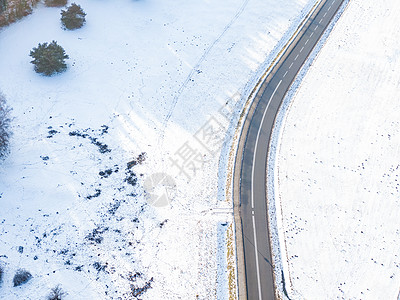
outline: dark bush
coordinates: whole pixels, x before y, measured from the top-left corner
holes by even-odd
[[[27,282],[32,278],[32,276],[29,272],[25,270],[19,269],[14,276],[13,281],[14,287],[19,286],[26,283]]]
[[[5,157],[9,150],[8,145],[9,147],[9,139],[11,134],[10,131],[10,124],[11,120],[9,114],[10,116],[10,109],[6,104],[5,98],[0,92],[0,159]]]
[[[55,288],[52,288],[50,293],[47,298],[47,300],[62,300],[66,294],[61,288],[58,284]]]
[[[65,6],[67,4],[67,0],[45,0],[45,5],[49,7],[58,7]]]
[[[64,60],[70,58],[66,54],[64,49],[53,40],[50,44],[46,43],[41,44],[39,43],[38,47],[31,50],[30,55],[34,59],[30,62],[35,65],[35,72],[50,76],[55,73],[59,73],[65,71],[67,66]]]
[[[67,29],[71,30],[75,29],[80,28],[83,26],[86,21],[85,18],[86,14],[79,5],[73,3],[66,9],[68,10],[62,10],[61,13],[61,21],[64,29]]]

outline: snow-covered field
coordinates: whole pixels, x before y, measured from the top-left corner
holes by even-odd
[[[247,96],[264,70],[268,66],[314,4],[316,0],[144,1],[122,0],[83,0],[78,2],[87,14],[85,27],[75,31],[63,31],[60,25],[60,9],[39,6],[32,15],[0,31],[0,89],[13,109],[13,135],[10,154],[0,167],[0,267],[5,271],[0,287],[0,299],[43,299],[58,283],[68,294],[65,299],[214,299],[235,298],[235,289],[227,290],[235,281],[231,203],[225,197],[227,158],[235,122]],[[70,56],[67,72],[49,78],[36,75],[28,53],[36,44],[56,40]],[[34,277],[22,287],[12,287],[12,279],[17,269],[27,269]]]
[[[400,147],[400,26],[398,19],[400,12],[400,3],[395,0],[352,0],[320,52],[291,101],[281,127],[275,166],[275,198],[278,211],[278,220],[287,291],[291,299],[398,299],[400,286]]]

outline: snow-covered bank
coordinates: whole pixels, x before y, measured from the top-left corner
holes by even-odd
[[[0,89],[6,96],[14,115],[11,154],[0,167],[0,264],[6,272],[0,287],[0,299],[36,299],[44,296],[58,283],[74,299],[142,298],[148,299],[210,299],[227,296],[225,277],[233,275],[217,266],[219,261],[233,250],[220,248],[232,245],[232,241],[223,242],[223,235],[232,235],[231,229],[221,231],[221,226],[232,226],[231,204],[224,199],[224,174],[218,174],[221,150],[230,146],[226,134],[232,117],[238,113],[252,87],[315,2],[311,0],[263,1],[168,1],[88,0],[79,2],[87,14],[85,27],[75,31],[65,31],[60,28],[59,9],[40,7],[30,16],[0,31]],[[48,78],[34,74],[28,52],[40,42],[49,42],[54,39],[63,46],[70,57],[67,72]],[[18,268],[28,269],[33,275],[32,280],[20,288],[12,287],[12,276]],[[166,174],[168,179],[167,198],[157,198],[165,191],[154,174]]]
[[[280,228],[281,239],[286,242],[281,248],[285,257],[286,287],[291,299],[397,299],[399,291],[398,280],[400,276],[398,217],[400,213],[398,167],[400,135],[399,118],[400,114],[398,85],[400,76],[400,65],[399,26],[396,20],[400,12],[400,6],[396,1],[388,0],[379,2],[351,0],[347,9],[334,29],[291,102],[281,128],[276,158],[275,197],[281,213]]]

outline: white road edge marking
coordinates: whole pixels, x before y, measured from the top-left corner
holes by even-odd
[[[255,252],[256,264],[257,276],[258,288],[259,300],[262,300],[261,285],[259,267],[258,255],[257,240],[255,226],[255,217],[253,214],[252,216],[253,227],[254,239]]]
[[[252,179],[251,177],[252,183],[252,195],[251,204],[253,210],[254,208],[254,177],[255,161],[257,150],[259,138],[261,131],[262,125],[264,121],[266,114],[267,111],[271,101],[280,85],[282,81],[281,79],[280,81],[276,87],[269,100],[266,108],[264,112],[257,135],[255,146],[255,150],[253,156],[253,160]]]
[[[252,207],[254,210],[254,179],[255,161],[258,145],[259,138],[261,131],[262,125],[264,121],[266,114],[272,99],[274,96],[277,90],[282,82],[282,80],[280,80],[269,100],[264,112],[257,135],[254,154],[253,157],[252,181],[252,199],[251,204],[252,202]],[[256,268],[257,275],[259,300],[262,300],[261,286],[260,277],[259,267],[257,242],[255,224],[255,217],[256,216],[252,215],[253,226],[254,244],[255,248]]]

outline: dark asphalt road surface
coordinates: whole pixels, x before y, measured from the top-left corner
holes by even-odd
[[[281,103],[286,93],[300,69],[344,0],[326,0],[325,3],[321,3],[300,32],[297,43],[288,55],[283,55],[283,62],[279,62],[280,67],[272,77],[266,79],[259,91],[259,101],[253,105],[257,105],[253,115],[248,117],[252,118],[248,131],[241,134],[247,135],[243,153],[241,171],[240,198],[241,203],[240,212],[242,227],[245,267],[245,273],[247,289],[247,300],[270,300],[275,299],[275,293],[273,269],[271,263],[271,251],[267,210],[266,185],[267,152],[275,118]]]

